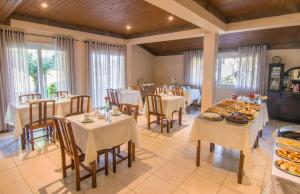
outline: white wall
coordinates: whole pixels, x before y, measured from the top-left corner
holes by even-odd
[[[286,64],[285,65],[285,71],[291,68],[291,67],[300,66],[300,49],[284,49],[280,50],[268,50],[267,55],[267,60],[269,64],[272,63],[272,57],[275,56],[280,56],[282,59],[282,63]]]
[[[154,61],[155,56],[154,56],[139,46],[133,45],[132,48],[132,59],[131,64],[132,62],[131,69],[132,73],[131,74],[132,79],[130,80],[133,82],[128,84],[131,85],[136,85],[138,80],[141,79],[143,79],[150,83],[155,82],[155,78],[154,74],[155,70]]]
[[[179,83],[184,83],[184,76],[183,55],[174,55],[172,56],[161,56],[155,57],[154,61],[155,67],[155,83],[159,85],[170,84],[171,80],[171,78],[176,78]]]

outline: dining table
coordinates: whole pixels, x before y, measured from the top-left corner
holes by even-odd
[[[119,103],[127,104],[138,105],[140,111],[142,109],[143,105],[143,103],[140,91],[131,89],[121,89],[123,90],[119,90],[118,95]]]
[[[179,111],[180,109],[185,110],[185,106],[186,106],[185,102],[185,98],[182,96],[177,96],[170,94],[160,94],[162,102],[162,105],[163,113],[169,121],[172,120],[172,115],[174,111]],[[144,116],[147,117],[148,115],[148,110],[147,103],[145,103],[144,108]],[[182,113],[185,113],[183,110]]]
[[[202,141],[210,143],[210,151],[213,151],[215,144],[228,148],[240,151],[240,157],[238,175],[238,183],[242,184],[243,171],[244,159],[246,155],[252,156],[252,149],[258,146],[258,139],[264,126],[269,120],[267,108],[266,103],[261,103],[262,107],[260,111],[256,112],[253,120],[248,122],[246,125],[232,124],[226,121],[227,120],[217,121],[206,120],[199,117],[195,117],[190,134],[189,141],[197,144],[196,159],[196,166],[200,166],[200,155],[201,143]]]
[[[131,116],[123,114],[116,116],[110,116],[110,119],[100,118],[96,116],[91,116],[92,121],[88,123],[82,121],[85,119],[83,114],[79,115],[71,116],[66,118],[71,124],[76,144],[82,150],[85,155],[84,164],[87,165],[97,160],[97,151],[102,150],[109,149],[127,142],[132,141],[132,157],[134,161],[135,155],[135,146],[139,144],[138,139],[136,123],[135,119]]]
[[[199,101],[200,103],[201,99],[200,89],[192,88],[184,88],[184,96],[187,103],[187,105],[189,105],[193,103],[195,101]]]
[[[29,100],[28,102],[18,103],[15,104],[13,103],[8,104],[8,107],[6,112],[5,121],[8,124],[14,127],[14,134],[15,138],[17,138],[22,134],[22,130],[29,122],[29,106],[30,102],[36,102],[44,100],[55,100],[55,115],[61,116],[63,117],[70,113],[71,97],[75,97],[77,95],[69,95],[68,97],[62,98],[56,98],[48,99],[50,98]],[[33,107],[33,120],[37,120],[38,116],[38,107]],[[47,115],[51,115],[52,113],[52,107],[47,108]],[[51,106],[53,105],[48,105]]]

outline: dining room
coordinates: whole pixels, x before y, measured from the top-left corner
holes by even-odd
[[[1,0],[0,5],[0,193],[22,194],[33,193],[137,193],[154,194],[158,193],[209,194],[267,194],[300,193],[300,112],[300,3],[295,0],[268,1],[250,0],[227,1],[207,0],[55,0]]]

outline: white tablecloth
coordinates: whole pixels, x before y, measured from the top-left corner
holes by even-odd
[[[193,141],[201,140],[207,142],[214,143],[228,148],[240,150],[244,151],[244,153],[248,153],[251,149],[255,142],[258,132],[263,129],[264,125],[269,121],[268,116],[266,104],[264,102],[262,109],[256,113],[255,118],[253,121],[244,126],[235,125],[227,123],[225,120],[223,121],[216,122],[205,120],[199,118],[195,118],[190,135],[190,141],[195,142]]]
[[[131,139],[133,143],[138,144],[138,140],[137,133],[136,123],[133,117],[126,115],[115,116],[111,116],[112,119],[112,123],[106,123],[103,119],[101,120],[94,118],[94,123],[85,124],[81,123],[84,115],[77,115],[66,118],[71,122],[76,143],[81,149],[85,154],[85,161],[84,161],[87,165],[91,162],[97,160],[97,151],[99,150],[108,149],[113,147],[127,142]]]
[[[165,117],[169,120],[173,119],[172,118],[172,114],[173,112],[182,108],[182,112],[184,115],[185,109],[185,98],[182,96],[164,95],[162,95],[162,102],[163,114],[167,116]],[[148,115],[148,109],[147,104],[145,101],[144,110],[144,114],[146,118]],[[159,107],[159,105],[156,106]]]
[[[198,89],[194,89],[190,88],[192,89],[184,89],[184,93],[185,99],[188,105],[190,105],[194,100],[198,100],[198,104],[201,100],[200,90]]]
[[[129,104],[138,105],[140,110],[142,109],[143,105],[142,99],[141,96],[140,91],[134,90],[120,90],[118,94],[119,100],[120,103],[124,103]]]
[[[29,104],[28,103],[24,104],[19,104],[15,105],[13,104],[9,104],[7,110],[5,120],[6,123],[11,125],[14,126],[14,133],[16,138],[22,134],[22,128],[26,126],[25,125],[29,124]],[[64,116],[70,113],[70,102],[71,102],[70,98],[64,98],[56,100],[56,115],[63,116]],[[33,120],[37,120],[38,116],[38,110],[36,106],[34,109],[33,107]],[[52,109],[50,106],[48,109],[48,116],[52,115]]]

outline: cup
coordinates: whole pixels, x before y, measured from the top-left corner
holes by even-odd
[[[84,113],[84,120],[89,121],[87,120],[91,120],[91,114],[89,113]]]

